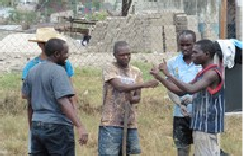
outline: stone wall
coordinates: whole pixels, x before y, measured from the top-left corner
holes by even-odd
[[[235,12],[236,16],[235,14],[236,23],[236,39],[241,40],[242,40],[242,18],[243,20],[242,15],[243,11],[242,10],[242,4],[238,5],[236,5],[236,11],[235,9],[236,13]]]
[[[208,16],[204,23],[205,27],[204,26],[201,34],[198,30],[198,17],[195,15],[187,15],[182,13],[167,12],[163,13],[141,14],[129,15],[125,17],[109,17],[104,21],[99,21],[91,33],[92,37],[88,46],[84,47],[76,43],[73,39],[69,38],[67,41],[70,47],[70,51],[72,54],[69,60],[74,63],[74,67],[92,66],[99,67],[113,60],[113,56],[111,54],[114,43],[119,40],[126,40],[130,45],[132,53],[132,61],[149,62],[161,62],[164,57],[170,57],[177,54],[177,33],[185,29],[190,29],[196,32],[197,36],[197,40],[204,39],[215,39],[219,38],[212,28],[217,22]],[[5,39],[6,43],[2,41],[2,48],[0,51],[0,72],[4,72],[21,71],[27,61],[28,60],[38,55],[40,51],[29,51],[35,49],[36,45],[34,44],[35,47],[26,51],[28,38],[16,39],[12,37]],[[9,44],[11,44],[6,50],[2,49]],[[23,40],[21,48],[21,43],[17,42]],[[25,36],[21,36],[19,38]]]
[[[167,12],[165,13],[139,14],[133,15],[129,15],[125,17],[121,17],[117,16],[108,17],[106,21],[99,21],[95,27],[92,32],[92,38],[87,48],[88,52],[112,52],[112,47],[116,41],[121,40],[126,40],[130,44],[132,52],[171,52],[177,52],[177,33],[185,29],[190,29],[195,31],[199,40],[202,36],[198,30],[198,23],[196,15],[177,14],[175,13]]]

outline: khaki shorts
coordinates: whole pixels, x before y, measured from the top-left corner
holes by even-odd
[[[195,156],[220,156],[220,133],[209,133],[197,131],[193,131],[193,139],[195,150]]]

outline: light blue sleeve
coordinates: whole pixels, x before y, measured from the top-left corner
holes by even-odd
[[[243,47],[243,42],[235,39],[230,39],[234,42],[235,46],[236,46],[242,49]]]
[[[167,63],[167,65],[169,72],[172,76],[174,76],[174,72],[173,63],[174,62],[171,58]],[[166,79],[168,78],[167,76]]]
[[[74,69],[72,65],[72,62],[71,64],[69,60],[66,60],[65,69],[67,73],[68,77],[73,77],[74,75]]]
[[[168,69],[172,76],[174,76],[174,70],[173,66],[174,62],[173,60],[169,61],[168,61],[167,65],[168,63],[167,67],[168,65]]]
[[[32,59],[31,61],[29,61],[23,69],[22,72],[22,80],[26,79],[28,73],[30,69],[34,66],[35,66],[35,64]]]

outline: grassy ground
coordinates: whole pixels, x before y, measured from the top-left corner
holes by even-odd
[[[172,142],[172,103],[163,98],[167,91],[163,86],[161,86],[155,89],[142,90],[142,100],[137,113],[137,121],[141,147],[142,151],[141,155],[146,156],[173,156],[177,154]],[[0,139],[0,155],[27,155],[27,125],[26,102],[22,100],[20,95],[21,81],[21,74],[2,74],[0,77]],[[100,120],[100,116],[102,97],[102,87],[101,70],[92,68],[86,68],[82,69],[76,69],[75,72],[74,84],[79,96],[80,104],[79,114],[81,119],[88,129],[89,133],[89,143],[83,147],[81,147],[76,144],[76,154],[80,156],[86,155],[91,156],[97,155],[97,149],[98,127]],[[221,146],[224,150],[232,155],[238,156],[242,156],[242,117],[234,116],[226,117],[226,131],[222,134],[221,141]],[[151,78],[148,72],[151,65],[143,63],[134,63],[132,64],[140,68],[144,73],[144,80]]]

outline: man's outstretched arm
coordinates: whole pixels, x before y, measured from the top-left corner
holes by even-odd
[[[173,83],[177,85],[177,87],[183,90],[187,93],[189,94],[193,94],[198,92],[208,87],[213,83],[219,80],[220,82],[218,74],[214,71],[209,71],[205,73],[201,79],[194,83],[193,84],[185,83],[181,81],[169,74],[167,74],[167,77],[171,79]]]
[[[122,80],[118,78],[114,78],[108,81],[108,82],[116,89],[123,92],[127,92],[132,90],[136,90],[144,88],[154,88],[158,86],[158,81],[154,79],[147,81],[149,82],[141,83],[125,84],[120,81]]]

